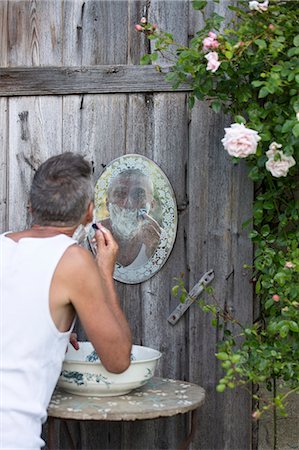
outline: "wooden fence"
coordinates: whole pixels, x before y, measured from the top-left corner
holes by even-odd
[[[132,328],[135,343],[157,348],[163,352],[157,375],[198,383],[206,389],[206,402],[199,415],[196,434],[190,450],[249,450],[251,446],[250,398],[244,391],[232,390],[218,395],[215,390],[222,368],[214,355],[223,330],[211,326],[209,317],[194,304],[175,326],[168,324],[167,318],[179,301],[171,296],[172,280],[183,271],[187,287],[192,288],[206,270],[215,269],[214,286],[216,299],[240,320],[250,322],[252,315],[252,291],[250,276],[243,268],[244,263],[250,264],[252,257],[251,245],[241,224],[249,217],[253,192],[243,164],[233,165],[220,143],[227,120],[211,111],[206,104],[197,103],[191,112],[188,108],[188,88],[173,93],[162,75],[151,67],[139,67],[140,55],[150,50],[149,44],[133,28],[143,14],[164,29],[174,33],[176,40],[186,44],[201,22],[200,13],[194,11],[190,1],[139,0],[108,1],[100,0],[1,0],[0,8],[0,230],[15,230],[28,225],[28,191],[34,170],[47,157],[66,151],[78,152],[93,162],[95,182],[110,161],[126,153],[138,153],[154,160],[166,174],[173,186],[178,204],[179,220],[177,237],[173,251],[163,268],[148,281],[135,285],[117,284],[119,295]],[[189,424],[186,416],[129,423],[88,423],[74,426],[72,431],[83,449],[172,449],[186,436]],[[222,2],[218,8],[220,13],[227,14],[227,2]],[[57,438],[57,447],[63,448],[63,439]]]

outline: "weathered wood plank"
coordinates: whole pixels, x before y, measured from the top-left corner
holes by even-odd
[[[188,379],[188,361],[185,349],[186,322],[183,318],[175,328],[168,324],[167,318],[177,300],[171,298],[171,289],[173,277],[177,275],[177,267],[183,263],[183,272],[185,268],[185,244],[183,228],[184,217],[180,216],[177,238],[172,252],[162,269],[153,277],[140,285],[142,304],[141,316],[139,316],[140,330],[143,345],[159,349],[163,354],[156,374],[167,377],[182,379]],[[150,98],[146,98],[146,104],[147,112],[144,116],[152,131],[150,139],[146,136],[147,145],[144,154],[155,161],[162,169],[174,187],[179,205],[184,201],[185,185],[185,169],[188,143],[187,136],[186,94],[175,94],[157,94]],[[161,421],[157,423],[148,423],[143,426],[147,433],[142,434],[138,432],[137,424],[130,424],[126,429],[124,440],[127,448],[145,448],[176,448],[178,442],[182,441],[186,432],[185,423],[186,417],[180,416],[171,421]],[[136,122],[134,114],[129,114],[132,124]],[[151,437],[150,443],[148,436],[154,437],[154,445]]]
[[[127,95],[123,94],[117,95],[99,95],[69,96],[63,97],[63,151],[69,150],[81,154],[93,163],[94,170],[94,179],[95,183],[109,162],[125,153],[126,143]],[[122,425],[118,423],[96,423],[90,422],[78,424],[74,421],[71,425],[72,434],[76,435],[80,429],[80,447],[89,449],[96,448],[115,449],[120,445]],[[134,286],[126,293],[126,286],[118,282],[118,291],[121,303],[130,321],[134,336],[134,342],[138,344],[137,337],[139,333],[139,320],[134,321],[142,307],[142,300],[138,286]],[[79,339],[86,340],[86,336],[79,322],[76,327]],[[64,442],[63,433],[61,433],[61,441]],[[134,309],[136,316],[131,313]],[[132,301],[134,306],[132,309]]]
[[[189,0],[176,0],[175,3],[170,0],[152,0],[149,2],[148,13],[148,18],[149,22],[157,24],[158,28],[172,34],[176,43],[183,45],[188,45],[188,29],[189,25],[188,21],[189,17],[189,7],[190,3]],[[157,62],[163,66],[169,64],[169,59],[164,52],[163,58],[161,54]],[[155,41],[150,41],[149,46],[148,53],[153,52],[155,45]]]
[[[7,21],[4,25],[3,34],[6,34],[8,45],[7,66],[32,66],[55,65],[61,65],[62,61],[62,16],[61,11],[63,2],[59,1],[45,0],[41,2],[34,0],[16,0],[12,1],[8,1],[8,8]]]
[[[244,273],[243,264],[250,261],[252,253],[252,246],[240,224],[250,216],[253,187],[247,178],[244,165],[233,166],[220,141],[224,133],[223,128],[227,123],[223,117],[215,115],[206,104],[197,104],[193,110],[190,128],[189,200],[188,259],[191,268],[190,279],[194,284],[199,274],[209,269],[215,269],[215,279],[212,284],[215,290],[215,296],[221,306],[225,307],[242,322],[251,322],[251,308],[252,290],[248,274]],[[211,326],[210,317],[197,308],[190,312],[190,381],[197,382],[207,390],[206,402],[200,414],[200,429],[194,442],[193,449],[217,449],[221,450],[238,449],[246,450],[250,448],[250,398],[244,391],[230,390],[222,394],[216,394],[215,389],[217,382],[221,377],[221,365],[214,355],[217,351],[217,341],[221,339],[222,331]],[[224,432],[215,434],[215,428]],[[214,301],[206,297],[207,302]],[[210,427],[212,417],[213,427]]]
[[[7,23],[8,17],[7,19],[8,11],[8,0],[4,0],[0,2],[0,67],[4,67],[7,66],[8,44],[7,39],[8,41],[7,30]]]
[[[165,74],[169,69],[163,67],[163,73],[159,72],[152,66],[132,66],[117,65],[113,66],[67,67],[0,68],[0,96],[41,95],[61,95],[72,94],[123,93],[146,92],[170,92],[174,90],[164,78]],[[183,84],[177,91],[186,91],[190,90],[189,86]]]
[[[149,40],[145,38],[145,34],[135,31],[135,25],[139,23],[141,17],[147,17],[150,4],[149,0],[137,0],[135,1],[129,1],[128,4],[128,57],[127,64],[140,64],[140,59],[143,54],[148,53],[150,46]]]
[[[68,61],[68,65],[126,64],[128,51],[128,1],[118,0],[108,1],[88,0],[64,1],[64,61]]]
[[[9,144],[10,148],[9,169],[8,185],[9,189],[9,206],[8,225],[11,230],[18,230],[29,224],[29,216],[27,208],[28,204],[28,196],[31,182],[34,172],[39,165],[50,156],[61,153],[61,116],[62,110],[61,106],[62,102],[60,97],[33,97],[31,98],[18,98],[9,100]]]
[[[9,151],[8,144],[8,99],[0,98],[0,122],[1,126],[0,131],[0,233],[6,231],[7,231],[7,214],[8,210],[7,187],[7,180],[8,158]]]

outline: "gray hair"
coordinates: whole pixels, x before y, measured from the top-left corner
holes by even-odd
[[[79,223],[87,209],[88,205],[93,199],[94,192],[92,178],[92,169],[90,164],[81,156],[70,152],[66,152],[57,156],[52,157],[47,160],[39,167],[34,176],[31,187],[30,194],[30,200],[32,215],[32,223],[44,226],[72,226]]]

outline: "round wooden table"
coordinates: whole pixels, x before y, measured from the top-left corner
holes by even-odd
[[[70,394],[60,389],[56,389],[52,397],[48,410],[48,444],[49,450],[54,450],[53,447],[55,427],[55,418],[62,421],[73,420],[77,420],[81,421],[90,420],[129,421],[149,419],[153,419],[161,417],[168,417],[180,414],[191,412],[192,416],[190,433],[185,440],[178,448],[182,450],[187,448],[192,439],[195,427],[195,414],[197,409],[203,404],[205,397],[205,392],[203,388],[195,384],[183,381],[164,378],[153,377],[147,384],[140,388],[136,389],[125,395],[114,397],[87,397]],[[70,443],[70,448],[75,449],[75,446],[71,434],[68,433]],[[67,425],[64,429],[68,432]]]

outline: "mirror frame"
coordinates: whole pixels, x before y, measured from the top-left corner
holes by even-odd
[[[145,264],[139,267],[131,268],[127,268],[117,263],[114,272],[114,279],[123,283],[130,284],[137,284],[146,281],[156,274],[163,266],[171,253],[176,238],[178,217],[177,214],[177,205],[174,191],[167,177],[160,167],[152,160],[140,154],[126,154],[111,161],[105,168],[95,185],[95,204],[94,217],[95,221],[100,222],[107,218],[107,212],[106,203],[108,187],[111,180],[124,171],[131,169],[138,169],[145,175],[151,177],[154,190],[154,195],[158,200],[160,208],[160,221],[157,220],[162,230],[158,246],[152,255]]]

